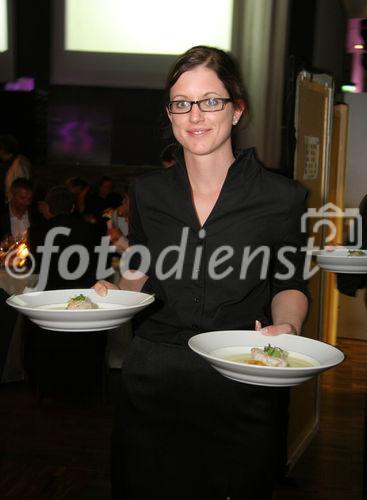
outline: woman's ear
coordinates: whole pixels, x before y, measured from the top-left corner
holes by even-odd
[[[245,113],[246,109],[246,106],[244,101],[243,100],[239,100],[235,102],[235,108],[233,118],[233,125],[236,125],[240,119],[243,113]]]

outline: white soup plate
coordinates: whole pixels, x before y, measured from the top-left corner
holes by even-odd
[[[154,296],[138,292],[118,290],[108,290],[107,295],[103,297],[97,294],[94,289],[69,289],[67,290],[60,290],[25,293],[9,297],[6,302],[41,327],[48,330],[70,332],[89,332],[113,329],[128,321],[135,315],[154,301]],[[82,310],[66,310],[67,301],[81,293],[97,304],[98,309]]]
[[[350,255],[347,248],[336,248],[335,249],[325,250],[320,250],[313,253],[316,257],[317,263],[322,270],[338,273],[363,274],[367,273],[367,251],[363,249],[365,255]]]
[[[320,373],[341,363],[345,359],[342,351],[326,343],[300,336],[288,334],[283,334],[276,336],[266,336],[256,331],[244,331],[234,330],[232,331],[218,331],[208,332],[196,335],[189,340],[189,347],[195,352],[210,363],[212,367],[228,378],[244,383],[255,385],[281,387],[298,385],[310,379]],[[299,367],[276,367],[253,365],[226,359],[228,356],[244,354],[248,354],[253,346],[262,348],[269,344],[279,347],[287,351],[289,355],[311,362],[313,366]]]

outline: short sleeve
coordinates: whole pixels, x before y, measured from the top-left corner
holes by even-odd
[[[301,218],[306,209],[306,202],[307,192],[300,184],[295,183],[292,187],[289,206],[282,233],[277,245],[274,249],[275,255],[271,279],[271,296],[272,298],[278,293],[285,290],[298,290],[307,295],[307,285],[304,276],[305,258],[306,256],[305,249],[307,241],[307,235],[301,231]]]

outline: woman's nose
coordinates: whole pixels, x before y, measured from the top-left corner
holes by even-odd
[[[195,122],[196,122],[200,121],[203,117],[203,113],[200,109],[198,104],[197,103],[193,103],[189,115],[190,115],[189,117],[190,121]]]

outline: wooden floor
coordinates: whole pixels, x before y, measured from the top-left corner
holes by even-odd
[[[363,497],[363,480],[366,473],[363,463],[364,449],[364,426],[367,389],[367,341],[345,339],[339,339],[338,347],[342,349],[346,355],[346,361],[340,366],[321,375],[320,386],[320,424],[319,431],[290,474],[289,485],[279,486],[273,500],[367,500],[367,496]]]
[[[82,400],[66,398],[59,396],[43,398],[41,406],[34,391],[24,383],[0,385],[0,498],[16,500],[104,500],[109,498],[109,443],[111,428],[112,407],[111,398],[107,397],[103,402],[97,397]],[[321,411],[319,432],[292,471],[286,483],[279,485],[274,495],[274,500],[358,500],[362,498],[364,418],[367,389],[367,342],[340,338],[340,346],[347,355],[347,360],[340,366],[321,375]],[[110,378],[110,392],[112,392],[118,374],[114,371]]]

